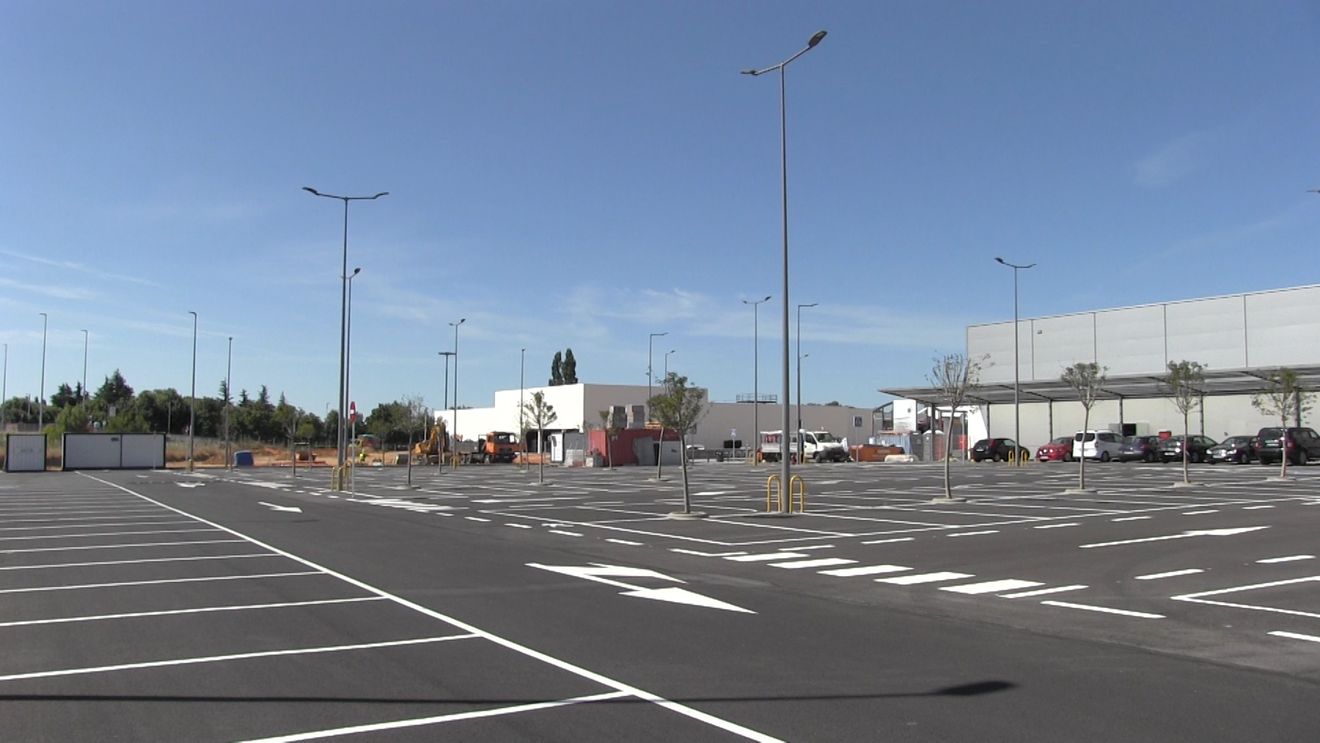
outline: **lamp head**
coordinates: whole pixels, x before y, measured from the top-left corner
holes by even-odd
[[[362,269],[360,268],[362,267],[355,267],[354,272],[353,270],[352,275],[350,278],[359,274]]]
[[[380,192],[371,197],[372,200],[377,199],[381,197],[389,195],[389,192]]]
[[[827,31],[822,29],[814,34],[808,41],[808,49],[813,48],[821,42],[827,36]]]
[[[302,189],[314,195],[321,195],[315,188],[307,186],[303,186]]]
[[[995,257],[995,261],[1003,265],[1008,265],[1002,257]]]
[[[756,76],[760,73],[756,70],[752,69],[746,69],[742,70],[740,74],[748,75],[752,76]]]

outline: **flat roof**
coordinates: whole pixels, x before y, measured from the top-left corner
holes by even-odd
[[[1226,370],[1207,370],[1200,391],[1205,396],[1243,395],[1265,392],[1269,375],[1278,372],[1279,366]],[[1155,375],[1120,375],[1107,378],[1101,388],[1099,399],[1168,398],[1168,388],[1163,377]],[[1060,379],[1044,381],[1023,381],[1017,385],[1019,401],[1024,403],[1062,401],[1078,401],[1079,397],[1075,390]],[[967,404],[1012,404],[1014,400],[1014,385],[1009,382],[978,385],[967,397]],[[936,386],[921,387],[883,388],[879,392],[928,404],[947,404],[947,396]],[[1306,391],[1320,391],[1320,366],[1287,367],[1297,374],[1299,386]]]

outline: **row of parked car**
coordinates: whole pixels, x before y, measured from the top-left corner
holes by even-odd
[[[1082,457],[1106,462],[1111,461],[1175,462],[1183,460],[1185,447],[1188,460],[1197,463],[1230,463],[1243,464],[1254,461],[1264,464],[1276,464],[1285,455],[1291,464],[1302,465],[1320,457],[1320,436],[1314,429],[1303,427],[1268,427],[1260,429],[1256,435],[1231,436],[1220,442],[1202,435],[1160,437],[1151,435],[1122,437],[1110,431],[1086,431],[1058,438],[1037,448],[1035,458],[1039,461],[1073,461]],[[969,454],[974,462],[1031,459],[1031,451],[1008,438],[991,438],[977,441]]]

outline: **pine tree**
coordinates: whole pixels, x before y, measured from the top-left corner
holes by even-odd
[[[567,385],[578,384],[578,379],[576,373],[576,361],[571,348],[567,348],[563,358],[562,369],[562,383]]]
[[[563,367],[563,357],[561,352],[556,352],[553,358],[551,368],[551,375],[549,382],[549,386],[558,386],[564,384]]]

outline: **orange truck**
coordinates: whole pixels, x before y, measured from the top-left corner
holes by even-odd
[[[471,461],[483,463],[512,463],[516,457],[519,443],[516,434],[509,432],[502,432],[496,431],[487,433],[484,437],[477,442],[477,449],[471,456]]]

